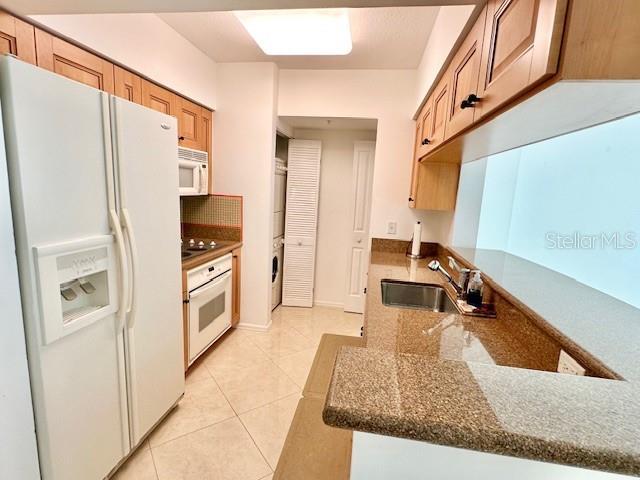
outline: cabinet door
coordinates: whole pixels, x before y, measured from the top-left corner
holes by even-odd
[[[431,130],[433,122],[432,119],[432,98],[429,97],[420,112],[416,124],[416,131],[414,153],[415,160],[418,160],[427,153],[427,147],[431,141]]]
[[[36,56],[34,27],[19,19],[0,11],[0,54],[10,53],[29,63],[36,64]]]
[[[142,82],[141,78],[133,73],[118,66],[114,66],[115,90],[115,95],[138,104],[142,104]]]
[[[203,125],[202,112],[202,107],[182,97],[177,97],[177,103],[178,107],[177,111],[179,138],[179,144],[185,147],[200,150],[206,150],[206,142]]]
[[[450,68],[451,100],[449,108],[445,136],[446,140],[473,123],[474,119],[474,96],[478,97],[478,82],[480,70],[482,47],[485,27],[486,13],[486,7],[481,13],[453,59]]]
[[[429,143],[426,147],[426,153],[441,145],[445,138],[445,129],[447,121],[447,114],[450,101],[450,93],[449,72],[445,74],[438,84],[432,95],[433,101],[431,119],[431,125]]]
[[[213,169],[212,146],[213,124],[213,112],[205,108],[202,108],[203,143],[204,150],[208,152],[208,160],[209,158],[208,167],[209,182],[208,184],[209,194],[213,194]]]
[[[114,66],[109,62],[78,47],[51,35],[43,30],[35,29],[37,64],[41,67],[71,79],[110,93],[114,94]]]
[[[426,161],[419,164],[419,171],[418,188],[415,208],[430,210],[451,211],[455,210],[460,164],[448,163],[430,162]]]
[[[144,79],[142,81],[142,104],[145,106],[169,115],[177,116],[176,95],[173,93]]]
[[[557,70],[567,0],[490,0],[488,4],[481,68],[479,91],[481,99],[476,108],[476,118],[487,114],[537,83],[554,74]]]

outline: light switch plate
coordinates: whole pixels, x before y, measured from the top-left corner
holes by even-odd
[[[390,234],[396,234],[397,232],[397,222],[393,221],[389,221],[388,224],[387,233]]]
[[[562,373],[581,376],[584,376],[586,372],[585,368],[580,365],[576,360],[569,355],[563,350],[561,350],[557,369],[558,373]]]

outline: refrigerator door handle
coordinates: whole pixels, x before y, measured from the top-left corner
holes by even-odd
[[[110,209],[109,213],[111,226],[115,239],[118,252],[118,258],[121,276],[119,297],[120,305],[117,314],[117,332],[121,331],[124,327],[126,312],[126,303],[125,299],[129,288],[129,274],[122,229],[116,212],[114,209]]]
[[[129,213],[127,208],[122,208],[122,217],[124,221],[124,227],[127,233],[126,237],[129,243],[129,248],[131,255],[131,268],[129,284],[129,303],[126,312],[129,316],[128,323],[128,328],[133,328],[135,324],[137,301],[137,285],[139,271],[138,264],[138,254],[134,231],[133,230]]]

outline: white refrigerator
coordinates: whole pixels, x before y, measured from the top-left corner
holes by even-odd
[[[0,91],[23,314],[41,474],[45,480],[101,480],[139,443],[184,394],[178,176],[176,119],[123,100],[4,55],[0,60]]]

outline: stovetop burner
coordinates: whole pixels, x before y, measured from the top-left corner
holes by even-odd
[[[190,258],[207,252],[219,247],[214,240],[210,239],[198,238],[194,238],[187,240],[181,239],[181,255],[183,259]]]

